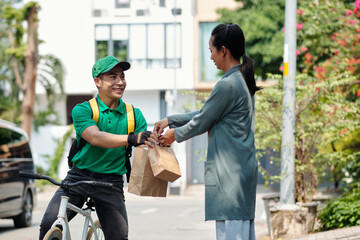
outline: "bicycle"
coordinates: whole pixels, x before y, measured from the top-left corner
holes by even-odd
[[[68,202],[69,196],[68,198],[70,187],[76,186],[82,184],[89,184],[95,186],[108,187],[112,187],[114,184],[110,183],[95,181],[80,181],[72,183],[64,182],[58,182],[50,177],[34,173],[28,172],[19,172],[19,176],[27,178],[48,180],[50,182],[60,187],[64,190],[64,194],[61,198],[60,206],[58,212],[58,218],[54,222],[49,230],[45,235],[44,240],[71,240],[70,230],[66,212],[68,208],[69,209],[81,215],[85,218],[83,228],[82,236],[81,240],[88,240],[93,239],[98,240],[105,239],[99,220],[93,221],[91,214],[95,210],[93,201],[89,197],[86,201],[86,208],[80,208]]]

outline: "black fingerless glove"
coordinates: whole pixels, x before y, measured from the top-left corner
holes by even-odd
[[[129,144],[136,147],[136,146],[140,145],[145,144],[145,142],[150,135],[152,133],[149,131],[142,131],[142,132],[135,134],[132,131],[128,136],[128,140],[127,140]]]

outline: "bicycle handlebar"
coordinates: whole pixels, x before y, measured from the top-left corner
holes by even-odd
[[[62,187],[69,187],[76,186],[82,184],[87,184],[95,186],[106,187],[112,188],[111,187],[114,185],[111,183],[96,181],[78,181],[73,183],[65,182],[58,182],[53,179],[50,177],[43,175],[38,174],[36,173],[20,171],[19,174],[20,178],[21,177],[36,179],[42,179],[47,180],[55,185]]]

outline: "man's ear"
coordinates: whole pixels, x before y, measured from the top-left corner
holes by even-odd
[[[98,87],[102,86],[101,85],[101,79],[99,77],[95,77],[94,80],[95,85]]]

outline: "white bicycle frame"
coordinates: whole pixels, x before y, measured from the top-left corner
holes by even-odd
[[[62,240],[71,240],[71,237],[69,223],[67,217],[66,210],[69,209],[77,213],[82,215],[85,219],[83,226],[83,230],[81,240],[85,240],[89,229],[89,227],[93,229],[93,233],[95,237],[96,240],[98,240],[99,239],[96,231],[96,226],[95,228],[94,222],[91,216],[91,209],[82,209],[68,202],[69,198],[69,197],[65,196],[61,196],[61,201],[58,213],[58,217],[56,221],[52,224],[52,228],[61,225],[62,227]]]

